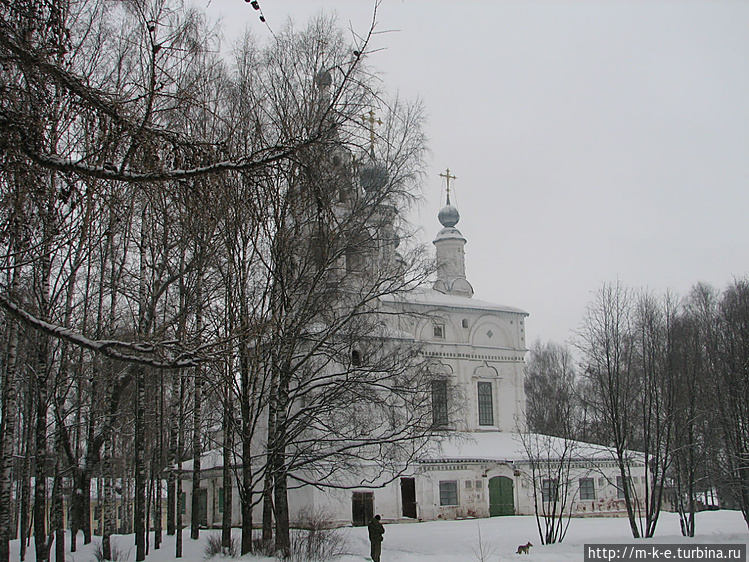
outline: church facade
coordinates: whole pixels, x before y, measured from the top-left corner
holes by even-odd
[[[465,239],[457,226],[460,219],[458,209],[449,202],[449,169],[447,203],[437,215],[442,226],[433,242],[436,250],[437,274],[432,287],[381,302],[397,324],[392,329],[408,334],[430,364],[432,421],[437,433],[413,462],[400,466],[394,474],[372,473],[372,478],[356,476],[334,488],[301,487],[288,491],[292,521],[311,511],[321,510],[336,524],[364,525],[378,512],[386,522],[415,521],[531,514],[563,496],[566,512],[622,514],[625,510],[621,488],[626,485],[640,497],[645,480],[643,464],[633,461],[631,481],[622,483],[612,452],[605,448],[526,434],[524,376],[526,352],[526,311],[476,299],[465,270]],[[201,504],[206,507],[198,516],[206,527],[220,526],[224,509],[232,509],[233,524],[239,524],[239,494],[234,490],[232,507],[223,505],[221,452],[212,450],[201,459]],[[558,457],[568,464],[565,474],[556,473],[553,459]],[[534,463],[529,459],[542,447],[547,463]],[[185,482],[187,521],[192,517],[189,487]],[[181,468],[189,473],[190,461]]]

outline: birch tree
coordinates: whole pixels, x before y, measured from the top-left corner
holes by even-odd
[[[638,524],[638,505],[632,489],[627,483],[631,481],[630,468],[630,456],[634,446],[632,441],[637,431],[638,403],[640,392],[639,379],[635,364],[636,358],[635,342],[633,336],[632,293],[619,282],[604,284],[595,294],[593,302],[587,307],[582,326],[578,332],[578,345],[584,356],[585,370],[583,375],[591,385],[593,396],[591,406],[607,431],[608,444],[613,448],[623,487],[623,494],[631,531],[634,538],[639,538],[641,534]]]

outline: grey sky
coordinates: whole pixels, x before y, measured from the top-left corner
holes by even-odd
[[[382,72],[387,89],[408,98],[422,98],[427,111],[432,163],[424,190],[427,202],[415,220],[424,227],[424,239],[430,241],[439,229],[436,215],[445,198],[438,173],[448,167],[456,176],[456,202],[462,217],[459,227],[467,239],[467,275],[480,299],[523,308],[532,314],[527,323],[528,339],[565,341],[579,325],[585,306],[601,283],[618,279],[629,286],[686,293],[694,282],[705,281],[722,289],[733,277],[749,274],[749,1],[563,0],[383,0],[378,12],[378,31],[398,30],[375,37],[373,48],[385,47],[367,62]],[[300,24],[321,9],[337,12],[342,25],[364,33],[371,20],[373,2],[366,0],[259,0],[270,27],[280,29],[289,14]],[[239,0],[198,0],[213,19],[223,15],[227,37],[236,36],[246,24],[261,36],[269,33],[249,4]]]

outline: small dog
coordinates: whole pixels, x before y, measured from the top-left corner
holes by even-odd
[[[530,547],[534,545],[530,542],[526,543],[528,544],[523,545],[519,545],[517,549],[516,554],[528,554],[529,552]]]

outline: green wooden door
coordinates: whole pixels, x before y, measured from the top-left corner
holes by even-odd
[[[489,508],[490,516],[506,516],[515,514],[514,505],[514,501],[513,482],[511,478],[499,476],[500,477],[494,477],[489,480]]]

